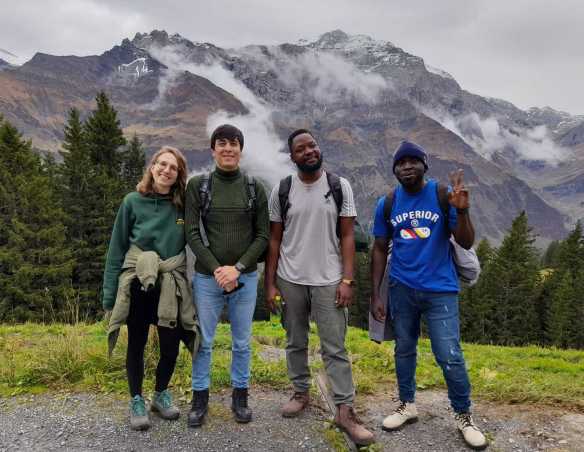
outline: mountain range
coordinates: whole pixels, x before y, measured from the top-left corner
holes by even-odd
[[[71,106],[88,113],[93,108],[96,92],[106,90],[118,112],[126,134],[137,134],[149,152],[165,144],[177,146],[187,154],[191,170],[202,171],[211,164],[208,140],[210,129],[227,120],[241,127],[246,137],[243,166],[263,178],[270,185],[293,170],[287,157],[286,138],[294,128],[305,127],[313,130],[323,151],[326,167],[351,180],[361,222],[369,223],[376,199],[395,183],[391,161],[392,153],[402,139],[410,139],[425,147],[430,155],[429,176],[448,182],[447,173],[461,167],[472,194],[472,216],[479,236],[499,242],[515,216],[525,209],[532,227],[542,242],[564,237],[569,227],[584,216],[584,116],[576,116],[547,107],[522,110],[504,100],[484,97],[465,91],[450,74],[427,65],[421,57],[410,54],[392,43],[336,30],[309,41],[268,46],[256,45],[227,50],[209,43],[193,42],[179,35],[158,31],[140,33],[98,56],[57,56],[39,53],[23,65],[14,67],[0,60],[0,113],[22,131],[39,151],[58,151],[63,135],[63,126]]]

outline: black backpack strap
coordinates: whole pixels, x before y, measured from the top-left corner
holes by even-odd
[[[436,184],[436,192],[441,212],[442,212],[446,225],[446,232],[449,238],[451,233],[449,226],[449,213],[448,190],[448,186],[447,186],[438,182]]]
[[[388,226],[389,230],[389,239],[392,240],[393,236],[393,226],[391,222],[391,215],[395,193],[395,189],[390,189],[384,200],[383,213],[383,217]]]
[[[255,215],[256,207],[256,202],[257,198],[256,193],[256,183],[255,179],[251,176],[245,173],[245,181],[246,191],[248,198],[248,209],[252,210]]]
[[[336,227],[336,234],[340,239],[340,215],[343,203],[343,197],[342,188],[339,176],[333,173],[326,171],[327,182],[329,186],[329,192],[324,196],[327,197],[331,194],[337,208],[338,215]]]
[[[290,175],[281,180],[279,184],[278,194],[280,209],[280,215],[282,223],[282,228],[284,228],[287,213],[291,205],[289,202],[289,195],[291,187],[292,180],[292,176]]]
[[[202,242],[205,247],[209,247],[209,243],[205,228],[205,220],[210,208],[211,201],[212,177],[212,173],[207,173],[202,176],[200,181],[199,188],[200,206],[199,229],[201,237]]]
[[[326,172],[327,181],[329,186],[330,191],[324,196],[332,195],[338,211],[340,215],[343,203],[343,195],[340,177],[334,173]]]

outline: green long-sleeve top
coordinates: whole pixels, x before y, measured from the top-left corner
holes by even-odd
[[[211,175],[211,204],[205,220],[205,229],[210,247],[203,246],[199,225],[201,203],[199,189],[202,176],[195,176],[189,180],[186,192],[185,219],[187,241],[196,257],[195,272],[212,275],[217,268],[224,265],[234,265],[238,262],[245,266],[245,273],[257,270],[257,261],[267,246],[269,230],[268,210],[266,193],[261,183],[256,182],[256,205],[255,212],[249,208],[245,178],[239,170],[229,172],[216,168]]]
[[[107,255],[103,281],[102,302],[104,309],[111,310],[114,305],[117,293],[118,281],[126,254],[133,243],[143,251],[155,251],[164,260],[179,254],[185,248],[184,216],[183,212],[178,210],[169,196],[156,194],[148,195],[143,195],[137,192],[133,192],[126,195],[118,211],[114,225]]]

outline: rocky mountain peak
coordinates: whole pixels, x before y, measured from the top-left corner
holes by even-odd
[[[360,34],[358,35],[350,35],[341,30],[337,29],[330,32],[325,33],[319,37],[317,41],[308,44],[309,47],[325,50],[341,50],[350,51],[363,50],[367,51],[382,50],[389,50],[397,48],[392,43],[387,41],[375,40],[369,36]]]

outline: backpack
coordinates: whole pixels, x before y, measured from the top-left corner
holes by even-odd
[[[339,175],[325,171],[329,190],[325,195],[325,199],[332,195],[339,215],[337,219],[336,230],[336,234],[340,239],[340,214],[343,202],[343,194]],[[280,181],[278,192],[278,196],[280,208],[280,215],[282,223],[282,227],[284,228],[287,213],[291,205],[289,201],[289,194],[291,189],[292,179],[291,174]],[[365,230],[356,219],[354,225],[355,248],[357,252],[368,252],[370,241],[369,236]]]
[[[199,187],[200,207],[199,228],[202,242],[205,247],[209,247],[209,243],[205,227],[205,221],[210,209],[212,198],[212,173],[207,173],[202,176],[200,182]],[[255,220],[257,211],[256,180],[251,176],[244,173],[246,194],[248,199],[248,210],[251,210],[253,214],[253,223],[255,226]],[[258,259],[258,262],[264,262],[267,250],[262,253]]]
[[[460,246],[451,234],[447,231],[452,251],[453,258],[458,277],[461,282],[468,286],[474,285],[477,281],[481,270],[479,260],[473,247],[467,250]],[[449,211],[448,194],[448,186],[438,183],[436,185],[436,192],[440,208],[443,214],[444,218],[448,218]],[[390,221],[395,191],[393,189],[386,195],[384,204],[383,215],[384,219],[388,225],[390,232],[390,237],[393,237],[393,226]]]

